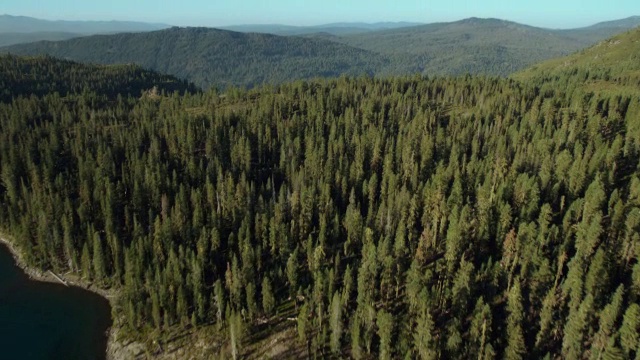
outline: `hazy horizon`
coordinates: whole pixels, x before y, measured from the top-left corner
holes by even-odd
[[[39,0],[25,0],[4,5],[3,12],[7,15],[32,17],[45,20],[88,21],[132,21],[182,26],[197,26],[218,27],[255,25],[315,26],[338,23],[365,23],[398,22],[423,23],[451,22],[472,17],[501,19],[538,27],[557,29],[583,27],[602,22],[621,19],[640,14],[640,2],[627,0],[601,1],[578,1],[574,0],[561,2],[546,0],[525,4],[504,0],[494,0],[484,1],[480,4],[461,0],[451,0],[445,3],[431,3],[413,0],[396,3],[380,0],[367,1],[359,0],[347,2],[332,0],[317,2],[293,0],[280,0],[274,1],[252,0],[219,3],[202,0],[184,0],[179,2],[159,3],[149,0],[131,2],[127,0],[113,0],[105,3],[81,2],[70,0],[59,0],[43,2]]]
[[[617,18],[605,19],[570,27],[553,27],[538,25],[506,18],[473,16],[446,20],[425,22],[405,20],[351,21],[341,21],[306,24],[278,23],[274,22],[270,23],[249,22],[214,25],[209,25],[197,23],[173,23],[161,21],[155,21],[140,19],[121,19],[117,18],[101,19],[79,19],[57,18],[49,18],[18,14],[13,14],[5,13],[0,16],[24,17],[47,21],[58,22],[62,22],[66,21],[73,22],[133,22],[144,23],[154,25],[159,25],[183,27],[205,27],[220,28],[250,26],[266,26],[305,27],[318,27],[335,25],[362,24],[370,25],[387,23],[392,24],[398,24],[402,23],[424,25],[438,23],[448,23],[460,21],[472,18],[487,19],[494,19],[508,21],[518,23],[524,25],[557,30],[578,28],[591,26],[600,23],[625,19],[640,16],[640,15],[633,15]]]

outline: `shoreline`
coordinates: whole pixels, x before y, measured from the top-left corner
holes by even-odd
[[[50,271],[41,271],[30,266],[24,261],[22,253],[18,250],[17,246],[7,239],[8,236],[0,233],[0,244],[4,245],[12,255],[15,265],[21,269],[30,280],[39,282],[52,283],[70,287],[78,287],[98,295],[106,299],[113,310],[114,304],[114,300],[117,296],[117,291],[112,289],[107,290],[99,288],[91,283],[86,282],[77,275],[72,273],[62,274],[57,274]],[[106,360],[130,360],[135,359],[143,352],[144,346],[136,342],[126,342],[118,338],[118,334],[120,329],[115,320],[112,315],[112,325],[106,330],[107,335]]]

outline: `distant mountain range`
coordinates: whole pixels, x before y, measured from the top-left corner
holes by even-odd
[[[316,77],[335,77],[342,74],[355,75],[374,75],[378,70],[388,65],[383,56],[364,50],[325,40],[252,33],[248,34],[209,28],[175,28],[143,33],[128,33],[82,37],[59,42],[43,42],[15,45],[3,48],[4,52],[20,55],[38,55],[45,54],[64,59],[101,64],[135,63],[144,67],[186,79],[205,89],[213,85],[220,87],[237,86],[251,87],[265,83],[276,83]]]
[[[121,21],[72,21],[58,20],[54,21],[22,16],[0,15],[0,33],[12,32],[15,33],[56,32],[63,32],[83,34],[108,33],[119,32],[135,32],[159,30],[170,27],[170,25],[139,22]]]
[[[6,46],[15,44],[28,43],[40,41],[58,41],[65,40],[77,37],[87,36],[83,34],[64,32],[36,32],[30,33],[10,32],[7,33],[0,33],[0,46]]]
[[[0,15],[0,46],[46,40],[55,41],[96,34],[110,34],[124,32],[144,32],[164,29],[170,27],[170,25],[139,22],[119,21],[65,21],[61,20],[53,21],[22,16]]]
[[[327,27],[346,31],[341,35],[329,32],[310,32],[302,36],[281,36],[251,32],[246,33],[208,28],[173,28],[149,32],[90,36],[55,42],[47,41],[3,47],[0,51],[23,55],[45,54],[70,60],[102,64],[135,63],[144,67],[186,79],[201,87],[255,86],[265,83],[279,83],[296,79],[364,74],[381,76],[419,73],[430,75],[453,75],[469,73],[505,76],[545,60],[566,55],[594,44],[613,35],[640,25],[640,17],[631,17],[626,19],[598,24],[584,28],[568,30],[555,30],[539,28],[502,20],[472,18],[454,22],[419,25],[402,23],[358,24],[333,24]],[[348,29],[367,29],[355,33]],[[281,31],[296,30],[284,27]]]
[[[418,72],[428,74],[450,74],[479,73],[504,76],[544,60],[569,54],[626,30],[640,25],[640,16],[598,24],[589,27],[570,30],[554,30],[534,27],[504,20],[471,18],[449,23],[437,23],[419,26],[343,36],[318,35],[323,38],[388,56],[393,60],[390,67],[384,70],[385,74],[403,74],[409,72]]]
[[[242,25],[221,27],[221,29],[247,33],[251,32],[266,33],[289,36],[304,35],[323,33],[335,35],[343,35],[363,33],[384,30],[402,28],[423,25],[422,23],[402,22],[389,22],[367,23],[334,23],[315,26],[293,26],[273,24],[267,25]]]

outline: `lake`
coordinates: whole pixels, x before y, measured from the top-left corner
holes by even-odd
[[[0,359],[38,360],[44,359],[51,360],[104,360],[106,356],[107,331],[111,324],[111,312],[109,302],[101,296],[77,287],[67,287],[61,284],[32,281],[15,263],[10,251],[0,242]]]

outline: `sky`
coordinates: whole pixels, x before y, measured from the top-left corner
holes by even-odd
[[[634,0],[472,0],[260,0],[0,0],[0,13],[27,16],[53,20],[119,20],[157,22],[180,26],[221,26],[251,24],[317,25],[336,22],[363,22],[404,21],[425,23],[454,21],[470,17],[497,18],[514,21],[530,25],[551,28],[570,28],[591,25],[598,22],[618,19],[640,14],[640,0]]]

